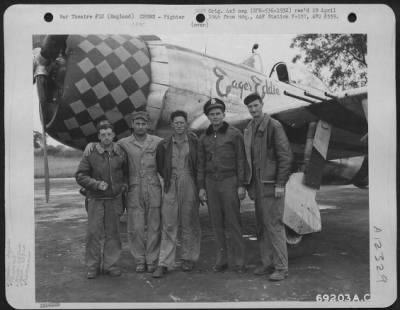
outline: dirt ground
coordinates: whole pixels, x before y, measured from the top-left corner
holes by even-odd
[[[61,303],[84,302],[206,302],[315,301],[317,294],[357,294],[360,298],[370,292],[369,259],[369,240],[368,191],[349,186],[341,187],[324,187],[318,194],[317,199],[321,207],[322,231],[305,237],[299,246],[289,248],[289,278],[280,282],[269,282],[265,276],[253,276],[252,271],[260,263],[255,231],[255,223],[253,203],[248,200],[243,201],[241,210],[243,229],[243,234],[246,238],[248,271],[244,274],[238,274],[230,270],[223,273],[214,273],[211,269],[215,260],[214,242],[206,207],[200,208],[202,233],[201,252],[200,260],[192,272],[182,272],[179,268],[168,273],[164,279],[153,279],[150,274],[136,274],[134,261],[127,248],[126,223],[122,223],[122,240],[124,245],[121,263],[123,274],[119,279],[100,274],[95,280],[86,280],[86,269],[84,263],[84,251],[87,216],[83,204],[83,198],[78,193],[78,187],[73,179],[51,180],[51,201],[45,204],[44,197],[43,180],[39,179],[35,182],[35,229],[36,251],[36,299],[38,303],[50,302]]]

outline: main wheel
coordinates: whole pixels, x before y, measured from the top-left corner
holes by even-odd
[[[303,237],[304,236],[297,233],[293,230],[287,226],[285,226],[286,236],[286,240],[287,244],[291,246],[295,246],[299,245],[302,240]]]

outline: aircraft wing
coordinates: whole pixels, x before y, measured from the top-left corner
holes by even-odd
[[[339,93],[334,96],[326,93],[315,95],[311,92],[305,90],[302,96],[292,94],[289,89],[285,94],[304,101],[306,104],[294,108],[277,111],[270,114],[284,124],[288,136],[293,146],[295,154],[304,152],[304,138],[307,131],[308,123],[314,121],[322,120],[332,125],[332,131],[328,149],[327,160],[331,159],[346,158],[355,156],[366,155],[368,151],[368,146],[367,139],[368,135],[367,106],[367,88],[365,87]]]
[[[327,160],[346,158],[366,155],[368,152],[367,91],[365,87],[338,93],[336,96],[326,97],[322,100],[304,96],[305,99],[310,101],[302,105],[297,103],[294,107],[281,106],[283,108],[270,111],[271,116],[279,120],[284,126],[288,137],[291,143],[294,154],[299,158],[303,158],[304,154],[304,147],[305,139],[309,122],[321,120],[325,121],[332,125],[332,131],[328,149]],[[249,113],[245,115],[236,113],[231,113],[227,112],[225,119],[228,123],[242,130],[246,127],[251,118]],[[208,127],[209,123],[206,115],[201,115],[191,123],[191,128],[196,132],[200,133]],[[301,102],[300,98],[297,102]],[[298,96],[299,92],[295,94]]]

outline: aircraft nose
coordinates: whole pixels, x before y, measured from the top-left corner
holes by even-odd
[[[145,41],[140,38],[127,35],[69,35],[65,43],[66,47],[65,52],[67,60],[67,65],[63,88],[61,96],[57,101],[59,105],[56,115],[48,126],[48,132],[57,136],[63,141],[70,140],[71,146],[80,148],[89,141],[96,140],[95,124],[101,119],[107,118],[114,126],[119,138],[129,134],[130,114],[139,108],[143,109],[146,103],[150,88],[151,78],[150,53]]]
[[[66,78],[65,83],[73,86],[75,92],[70,95],[78,95],[78,98],[85,97],[90,101],[89,105],[98,103],[105,111],[116,105],[121,112],[133,112],[134,108],[138,108],[145,103],[148,93],[151,79],[150,62],[150,56],[149,51],[144,41],[138,38],[126,35],[116,35],[104,36],[91,35],[87,36],[70,36],[67,41],[70,51],[69,63],[72,68],[67,68],[69,74]]]

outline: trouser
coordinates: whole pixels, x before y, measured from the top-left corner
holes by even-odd
[[[240,203],[237,192],[238,190],[237,176],[217,180],[206,176],[206,188],[208,203],[208,209],[211,222],[216,239],[216,264],[220,265],[228,263],[227,254],[227,245],[225,232],[227,232],[230,247],[232,251],[232,258],[234,265],[240,266],[245,264],[245,245],[241,230],[240,211]]]
[[[113,199],[88,199],[88,224],[86,250],[86,264],[88,269],[95,270],[101,267],[101,239],[105,236],[103,255],[103,270],[107,271],[116,266],[121,254],[121,246],[119,217],[122,210],[122,202],[121,197]]]
[[[182,238],[181,255],[182,259],[194,262],[198,260],[200,253],[200,248],[201,234],[199,216],[199,203],[197,190],[193,178],[190,174],[180,173],[179,176],[172,176],[169,189],[164,195],[161,211],[162,219],[162,232],[159,261],[160,266],[170,267],[174,268],[179,226],[181,226],[181,240]]]
[[[130,186],[128,191],[127,202],[128,219],[127,224],[128,238],[129,248],[131,253],[135,260],[136,264],[156,264],[159,253],[161,229],[160,222],[161,189],[160,185],[148,183],[144,180],[139,184]]]
[[[278,198],[274,198],[274,184],[261,182],[259,170],[256,170],[253,179],[252,185],[254,190],[255,198],[256,231],[262,262],[265,267],[273,265],[276,270],[288,270],[288,259],[285,228],[282,219],[283,219],[284,203],[284,197]]]

